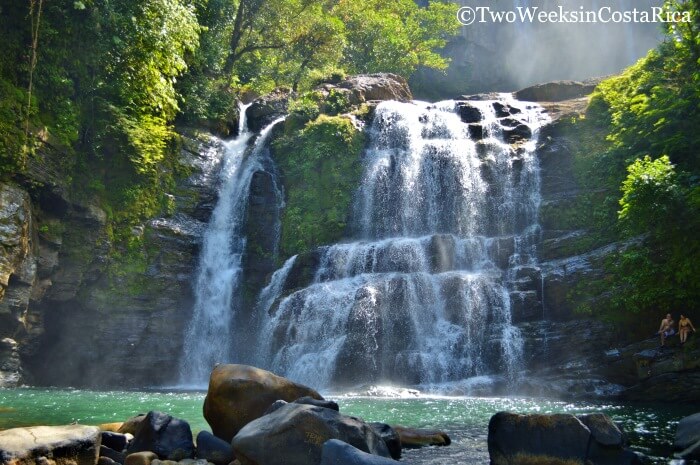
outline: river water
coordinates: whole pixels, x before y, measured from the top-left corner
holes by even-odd
[[[417,395],[405,394],[392,397],[377,397],[346,395],[327,396],[338,402],[342,413],[361,417],[368,421],[377,421],[413,427],[438,428],[447,432],[453,440],[451,447],[432,447],[419,450],[405,451],[404,462],[420,465],[488,464],[487,429],[490,417],[498,411],[509,411],[521,413],[581,413],[604,412],[621,425],[628,434],[633,449],[646,455],[652,464],[669,464],[670,448],[678,420],[697,410],[685,406],[621,404],[617,403],[573,402],[525,398],[428,397]],[[82,424],[96,424],[121,421],[133,415],[151,410],[159,410],[187,420],[191,425],[194,433],[209,428],[202,415],[203,392],[174,392],[98,391],[26,388],[0,390],[0,430],[17,426],[69,424],[75,422]]]

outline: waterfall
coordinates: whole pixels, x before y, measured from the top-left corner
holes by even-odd
[[[351,241],[320,248],[320,264],[310,286],[282,294],[281,274],[272,280],[279,289],[266,288],[260,301],[265,320],[260,335],[264,366],[300,382],[323,388],[375,383],[433,386],[486,375],[503,375],[512,383],[517,377],[522,363],[522,339],[511,319],[511,297],[521,291],[514,283],[536,264],[537,219],[540,200],[538,163],[534,153],[538,129],[545,118],[540,107],[503,96],[497,101],[441,102],[436,104],[387,102],[380,103],[369,131],[369,145],[364,155],[364,175],[355,197]]]
[[[248,145],[254,135],[248,130],[245,117],[247,106],[241,106],[240,111],[239,136],[223,144],[222,165],[219,182],[218,201],[214,209],[203,238],[194,290],[195,298],[193,315],[186,333],[180,367],[180,385],[184,387],[206,387],[211,369],[218,363],[231,361],[233,345],[232,338],[237,293],[242,277],[242,260],[246,245],[245,222],[251,179],[256,171],[263,170],[266,162],[265,144],[273,126],[284,118],[277,119],[261,131],[252,148]]]

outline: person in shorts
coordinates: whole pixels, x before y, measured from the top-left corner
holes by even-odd
[[[661,322],[660,327],[658,333],[660,336],[661,346],[663,347],[665,344],[665,339],[675,334],[675,330],[674,325],[675,323],[670,313],[668,313],[665,318]]]

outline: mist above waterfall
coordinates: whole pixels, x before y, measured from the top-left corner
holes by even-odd
[[[416,94],[430,97],[451,96],[484,91],[514,91],[530,85],[556,80],[583,80],[617,73],[643,56],[661,41],[661,23],[607,22],[511,22],[476,22],[462,27],[460,36],[452,40],[443,53],[452,60],[447,72],[421,70],[412,80]],[[459,0],[460,5],[473,8],[488,7],[493,11],[515,11],[519,8],[535,8],[539,11],[557,11],[560,7],[568,11],[595,11],[608,7],[613,11],[649,10],[662,5],[663,0],[577,0],[573,1],[535,0]]]

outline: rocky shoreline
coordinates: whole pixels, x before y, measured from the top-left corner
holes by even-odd
[[[195,438],[189,423],[163,412],[151,411],[120,422],[93,426],[74,425],[16,428],[0,432],[0,457],[6,465],[342,465],[389,465],[399,460],[410,464],[410,459],[401,459],[403,450],[413,448],[449,446],[452,439],[443,431],[408,428],[380,423],[368,423],[360,418],[342,414],[336,402],[326,400],[313,389],[292,382],[267,371],[244,365],[220,365],[213,370],[203,409],[205,418],[213,433],[203,429]],[[583,464],[604,465],[645,463],[643,456],[629,450],[627,437],[622,428],[600,412],[582,415],[560,414],[520,414],[500,412],[491,417],[488,427],[488,453],[492,465],[545,464],[556,465]],[[677,459],[700,460],[700,413],[680,420],[673,445]]]

